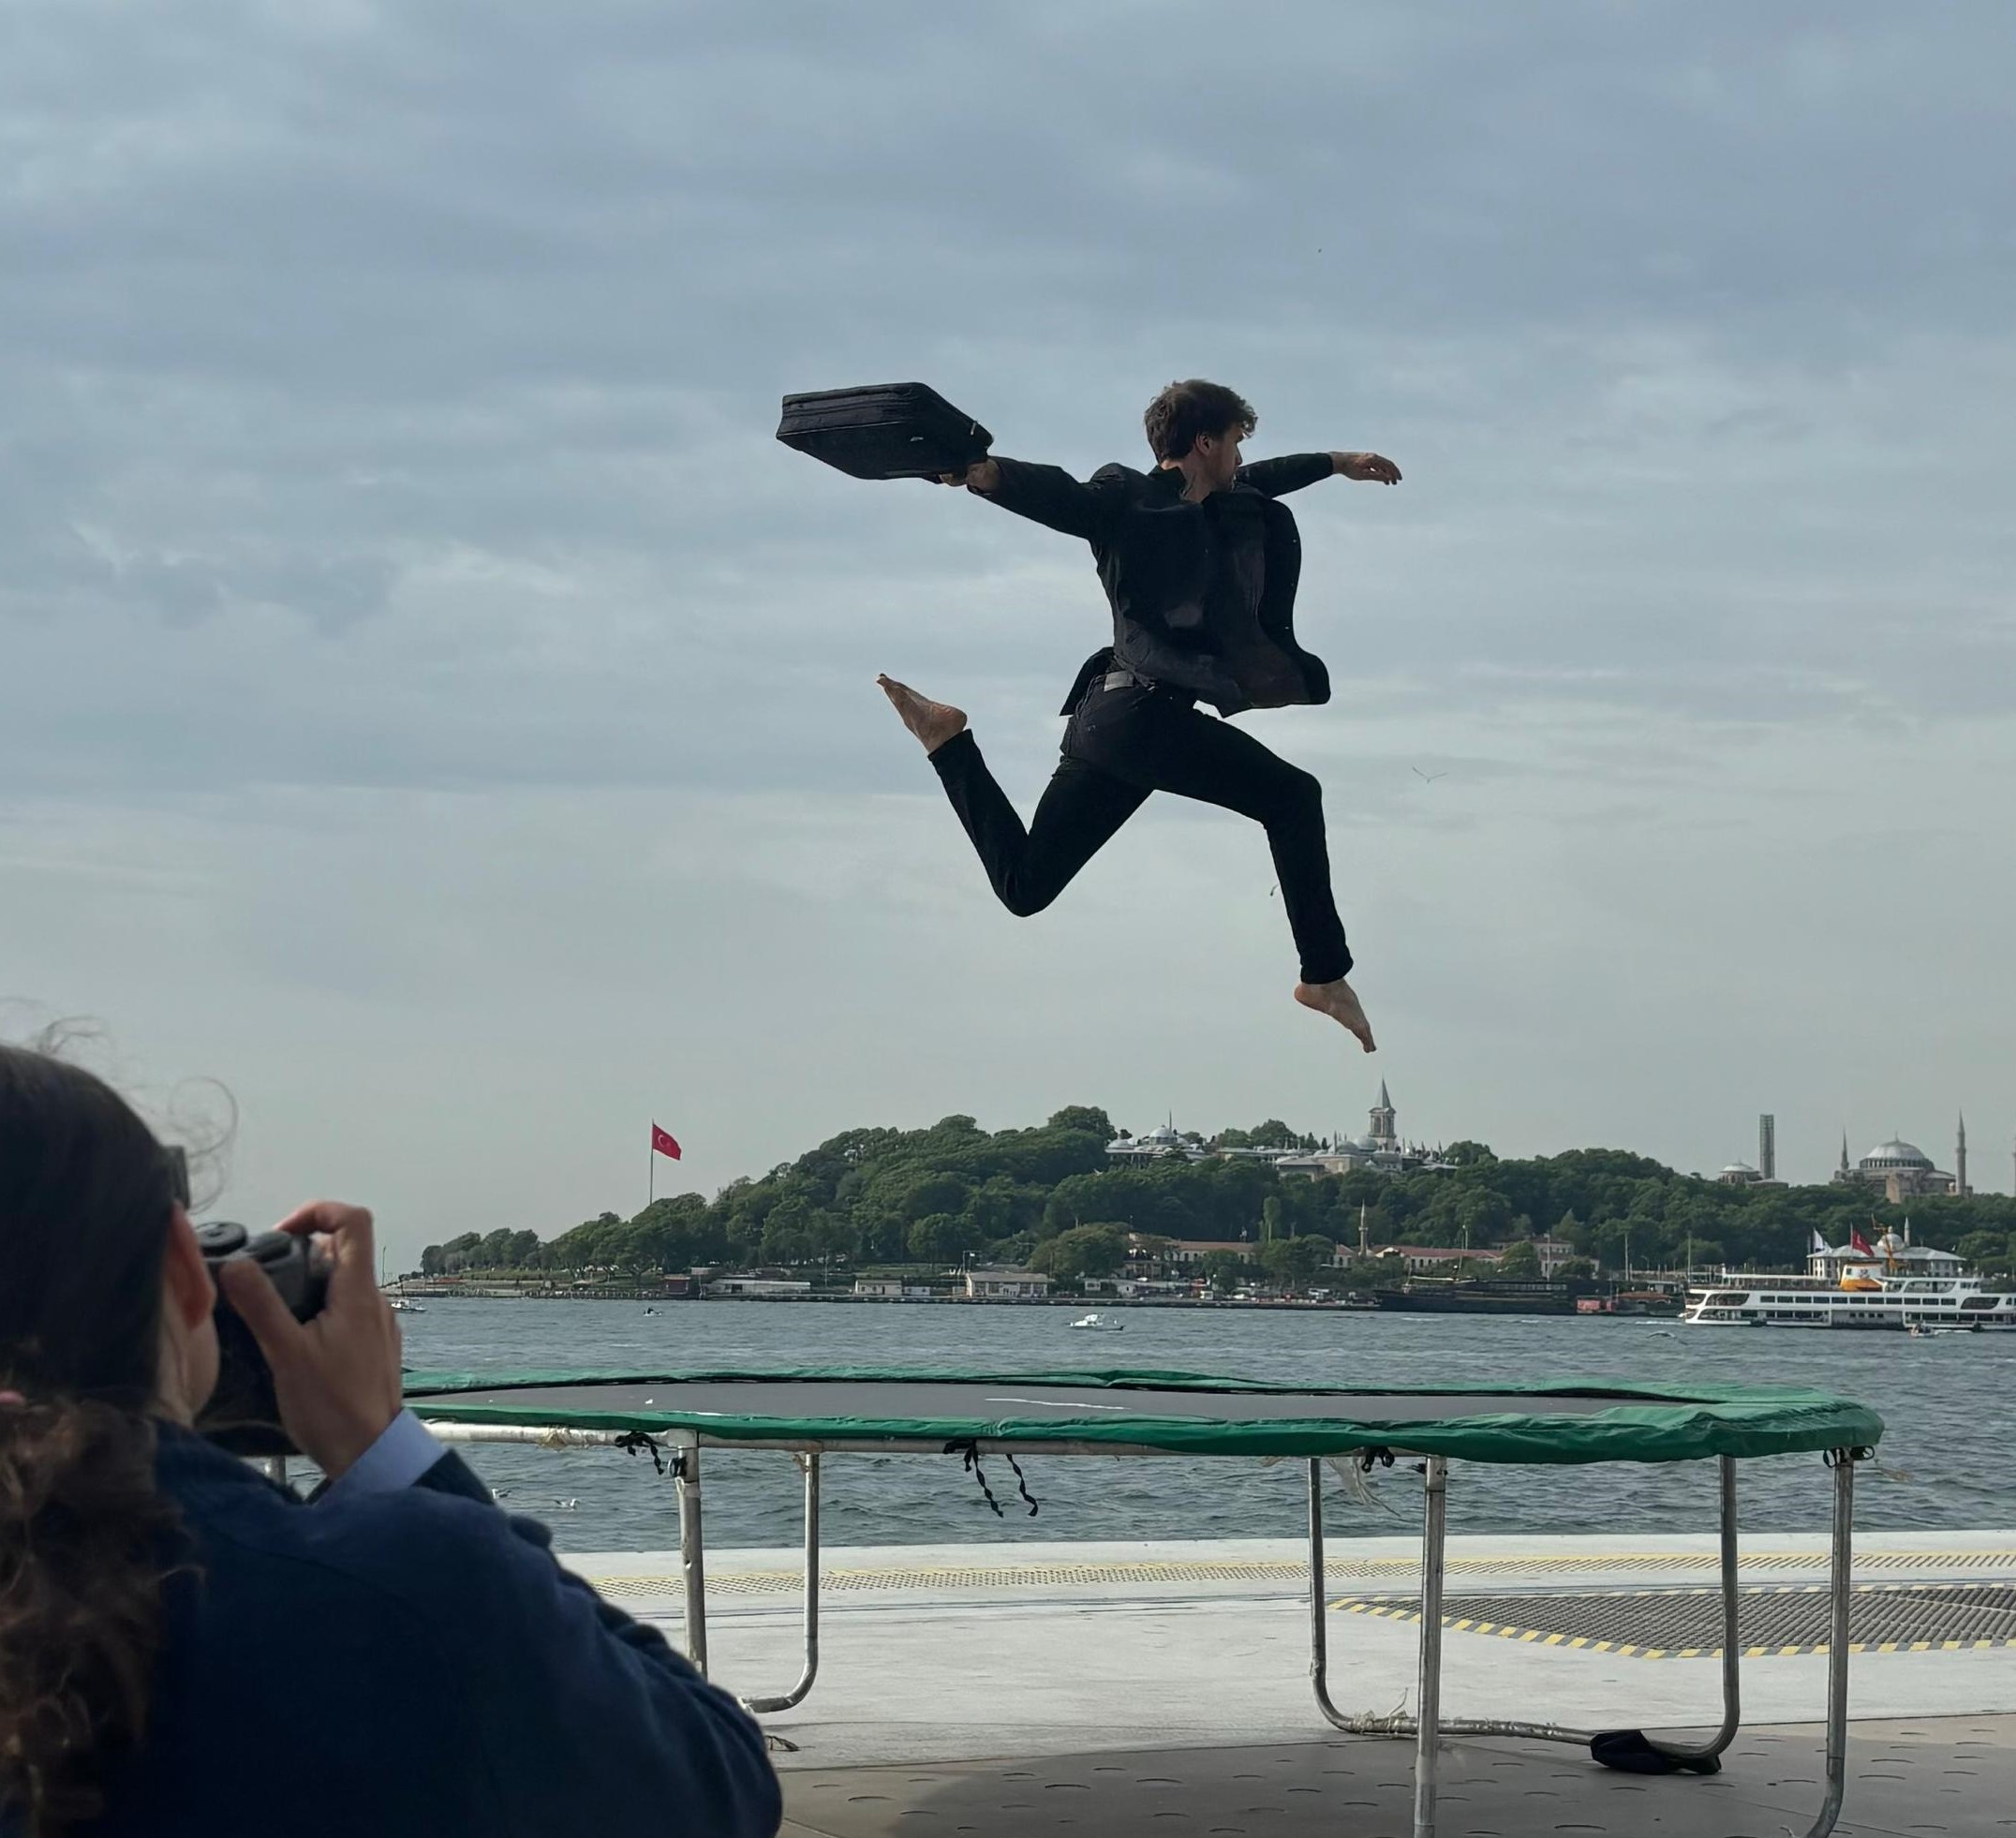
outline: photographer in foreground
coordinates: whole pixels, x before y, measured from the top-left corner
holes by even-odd
[[[191,1430],[218,1378],[214,1285],[164,1150],[127,1104],[96,1077],[49,1057],[0,1045],[0,1832],[7,1838],[371,1834],[770,1838],[781,1819],[778,1788],[755,1722],[666,1645],[559,1568],[542,1526],[501,1513],[471,1472],[401,1408],[398,1328],[376,1285],[370,1214],[329,1202],[302,1208],[282,1229],[328,1235],[335,1254],[324,1310],[304,1325],[250,1262],[224,1266],[223,1288],[266,1353],[287,1431],[332,1479],[314,1504],[302,1503]]]

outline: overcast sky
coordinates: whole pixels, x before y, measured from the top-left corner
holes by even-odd
[[[636,1209],[652,1116],[688,1145],[658,1190],[715,1189],[856,1123],[1033,1123],[1065,1102],[1104,1104],[1119,1122],[1359,1128],[1384,1075],[1406,1133],[1528,1153],[1612,1144],[1697,1169],[1755,1156],[1757,1113],[1776,1111],[1782,1171],[1803,1179],[1899,1131],[1948,1165],[1962,1104],[1979,1185],[2010,1184],[2016,630],[2010,614],[2016,21],[2003,6],[1551,4],[1501,8],[1308,4],[729,5],[12,0],[0,19],[0,1029],[89,1014],[110,1030],[105,1063],[159,1116],[238,1105],[222,1210],[255,1219],[325,1192],[374,1204],[398,1260],[452,1233]],[[852,482],[774,444],[782,392],[917,377],[990,425],[1001,451],[1075,468],[1144,458],[1139,411],[1172,376],[1227,380],[1260,408],[1253,453],[1375,448],[1405,471],[1397,490],[1331,481],[1294,499],[1307,552],[1297,626],[1338,685],[1328,707],[1245,717],[1249,729],[1319,774],[1376,1058],[1287,1000],[1296,963],[1257,828],[1158,799],[1042,918],[999,910],[922,757],[872,687],[883,668],[960,704],[1025,811],[1055,759],[1057,703],[1107,619],[1084,548],[960,494]]]

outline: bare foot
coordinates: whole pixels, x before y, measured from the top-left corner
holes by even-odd
[[[1300,983],[1294,989],[1295,999],[1305,1006],[1336,1019],[1358,1039],[1367,1054],[1376,1050],[1373,1035],[1358,1000],[1346,980],[1340,978],[1334,981],[1318,985]]]
[[[923,745],[929,754],[967,729],[968,721],[963,710],[929,700],[900,682],[882,674],[876,680],[908,729]]]

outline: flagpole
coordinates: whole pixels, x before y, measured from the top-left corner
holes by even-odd
[[[648,1141],[647,1200],[647,1210],[655,1199],[655,1165],[657,1155],[654,1124],[654,1133]]]

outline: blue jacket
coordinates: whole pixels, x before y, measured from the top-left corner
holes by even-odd
[[[186,1519],[193,1566],[168,1584],[166,1639],[144,1750],[110,1783],[111,1804],[91,1837],[369,1838],[772,1838],[781,1821],[780,1793],[757,1724],[649,1629],[630,1619],[557,1565],[543,1526],[504,1514],[459,1457],[447,1453],[414,1487],[304,1504],[191,1433],[163,1429],[157,1473]]]

